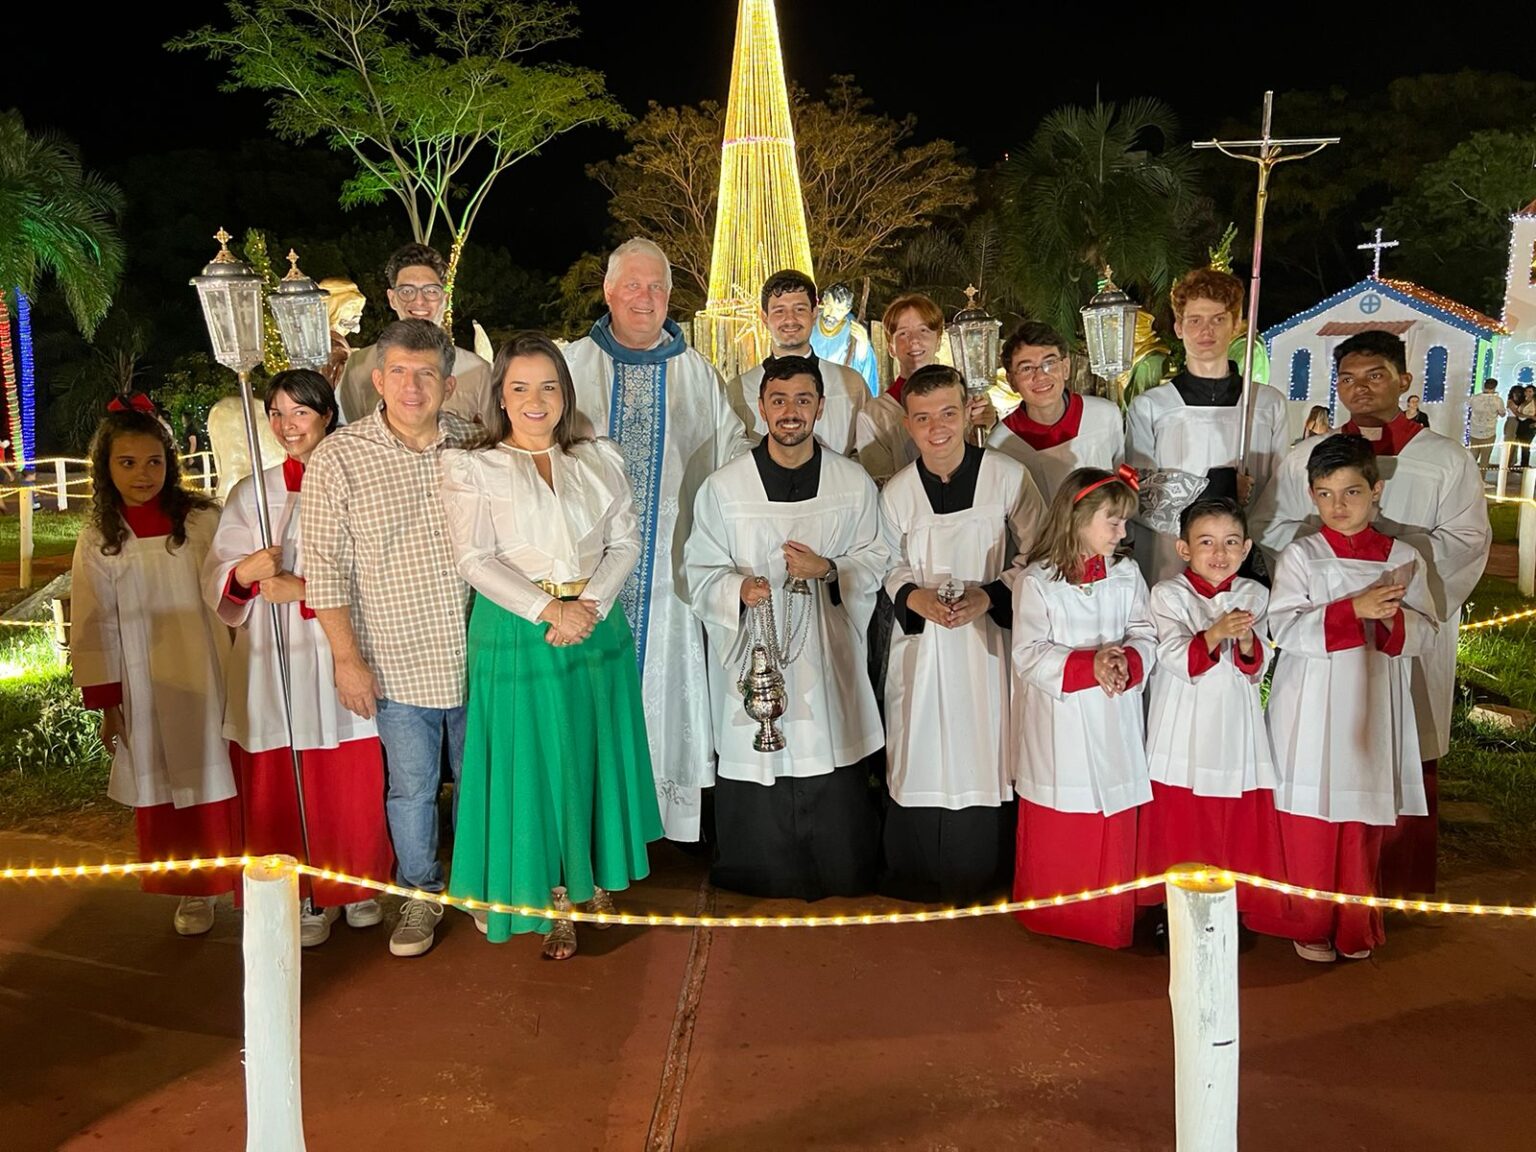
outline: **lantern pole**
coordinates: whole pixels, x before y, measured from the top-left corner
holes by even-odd
[[[1191,146],[1198,149],[1215,148],[1225,156],[1257,164],[1259,176],[1255,208],[1254,236],[1248,299],[1247,327],[1242,372],[1244,417],[1242,422],[1238,472],[1244,475],[1250,448],[1256,396],[1251,378],[1258,319],[1264,221],[1268,197],[1268,187],[1271,170],[1279,163],[1308,158],[1330,144],[1339,142],[1340,137],[1276,139],[1271,136],[1273,91],[1266,91],[1263,100],[1261,137],[1255,140],[1226,141],[1216,140],[1195,143]],[[1305,149],[1287,154],[1285,148]]]

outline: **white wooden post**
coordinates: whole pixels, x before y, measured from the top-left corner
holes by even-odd
[[[205,494],[212,494],[214,490],[210,469],[213,455],[209,452],[199,453],[200,459],[202,489]]]
[[[57,458],[54,462],[57,496],[56,504],[59,511],[68,511],[67,462],[64,458]]]
[[[1170,996],[1174,1027],[1176,1095],[1176,1152],[1236,1152],[1239,1069],[1237,950],[1237,910],[1234,883],[1213,878],[1169,880],[1166,884],[1170,965]],[[1179,865],[1178,869],[1196,869],[1202,865]]]
[[[304,1152],[300,1082],[300,911],[298,877],[292,856],[272,856],[255,859],[245,867],[243,935],[247,1152]]]
[[[31,584],[33,555],[34,551],[33,522],[33,510],[32,501],[35,489],[30,485],[24,483],[18,492],[19,508],[19,587],[23,589],[30,588]]]
[[[1536,596],[1536,469],[1528,466],[1523,470],[1521,489],[1522,502],[1519,506],[1518,525],[1518,558],[1517,581],[1520,592],[1527,597]]]

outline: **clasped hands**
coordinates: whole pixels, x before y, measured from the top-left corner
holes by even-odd
[[[795,541],[787,541],[783,547],[787,573],[790,577],[817,581],[828,575],[832,566],[829,560],[817,554],[805,545]],[[771,585],[765,576],[748,576],[743,578],[739,593],[741,601],[746,607],[752,607],[771,596]]]
[[[1093,668],[1096,680],[1107,696],[1114,697],[1126,691],[1130,682],[1130,670],[1125,648],[1121,645],[1113,644],[1103,646],[1097,650],[1094,657]]]
[[[1218,620],[1205,630],[1204,635],[1209,650],[1214,650],[1225,640],[1235,640],[1246,658],[1251,654],[1255,640],[1253,629],[1255,618],[1253,613],[1240,609],[1232,609],[1222,615]]]
[[[951,629],[966,626],[979,618],[991,608],[990,598],[979,586],[969,586],[961,598],[949,605],[939,599],[937,589],[923,588],[914,589],[907,597],[906,607],[923,618],[940,626]]]
[[[1361,620],[1390,621],[1400,609],[1402,600],[1406,592],[1406,586],[1401,584],[1389,584],[1371,588],[1353,598],[1351,602],[1356,617]]]
[[[545,631],[545,641],[553,646],[568,646],[580,643],[590,636],[598,621],[598,602],[584,598],[572,600],[552,599],[538,618],[550,626]]]
[[[241,587],[248,588],[260,584],[259,594],[269,602],[281,604],[302,601],[305,589],[304,580],[282,569],[282,546],[275,545],[252,553],[235,566],[234,579]]]

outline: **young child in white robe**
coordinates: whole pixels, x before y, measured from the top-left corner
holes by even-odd
[[[1019,800],[1014,899],[1047,898],[1134,880],[1138,811],[1151,797],[1145,752],[1141,692],[1154,658],[1156,639],[1145,582],[1136,564],[1121,555],[1128,519],[1136,508],[1135,472],[1081,468],[1070,473],[1055,494],[1029,563],[1014,585],[1012,642],[1014,781]],[[1133,891],[1090,901],[1017,913],[1021,922],[1033,931],[1118,948],[1131,944],[1135,910]]]
[[[1278,779],[1276,801],[1287,880],[1294,885],[1366,896],[1378,895],[1383,838],[1401,816],[1423,816],[1427,809],[1412,691],[1413,658],[1433,647],[1437,624],[1422,559],[1412,546],[1384,535],[1373,527],[1383,486],[1370,445],[1358,436],[1334,436],[1320,443],[1306,466],[1310,493],[1323,524],[1320,532],[1293,542],[1279,555],[1270,602],[1269,631],[1280,652],[1269,701],[1269,719]],[[1364,958],[1385,939],[1380,909],[1293,898],[1286,901],[1288,932],[1302,958],[1320,962]]]
[[[73,676],[87,708],[102,710],[101,741],[113,758],[107,794],[134,809],[140,861],[238,856],[243,842],[236,787],[223,734],[225,664],[231,643],[228,629],[203,605],[199,574],[220,517],[213,500],[183,488],[174,444],[147,401],[129,406],[116,402],[95,433],[89,454],[94,493],[89,525],[77,540],[73,562],[71,649]],[[234,889],[240,874],[238,868],[165,871],[141,876],[142,890],[181,896],[173,924],[181,935],[201,935],[213,926],[215,897]]]
[[[1268,661],[1263,624],[1269,596],[1262,584],[1238,574],[1253,545],[1242,508],[1229,497],[1197,501],[1184,510],[1176,552],[1186,565],[1184,572],[1156,584],[1149,597],[1158,635],[1157,666],[1151,676],[1146,750],[1153,797],[1139,818],[1137,871],[1145,877],[1191,862],[1283,880],[1273,793],[1276,775],[1259,687]],[[1240,910],[1275,907],[1272,891],[1239,884],[1237,894]],[[1162,902],[1162,885],[1140,890],[1141,904]]]

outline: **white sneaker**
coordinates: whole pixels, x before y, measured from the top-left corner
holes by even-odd
[[[1372,953],[1372,949],[1365,949],[1354,952],[1342,952],[1338,954],[1342,958],[1352,960],[1361,960],[1368,959]]]
[[[300,943],[303,948],[315,947],[324,943],[329,937],[332,925],[339,915],[339,909],[332,907],[305,912],[301,910],[300,925]]]
[[[370,927],[381,923],[384,917],[382,908],[376,898],[345,904],[346,923],[353,928],[361,928]]]
[[[1333,946],[1327,941],[1304,943],[1300,941],[1293,941],[1295,950],[1300,957],[1309,961],[1321,963],[1330,963],[1336,960],[1337,954]]]
[[[442,917],[442,906],[434,902],[408,898],[402,905],[399,919],[390,939],[389,949],[394,956],[411,957],[423,954],[430,950],[435,940],[435,931]]]
[[[211,897],[181,897],[173,919],[174,928],[177,933],[184,936],[195,936],[207,933],[213,927],[215,915],[215,901]]]

